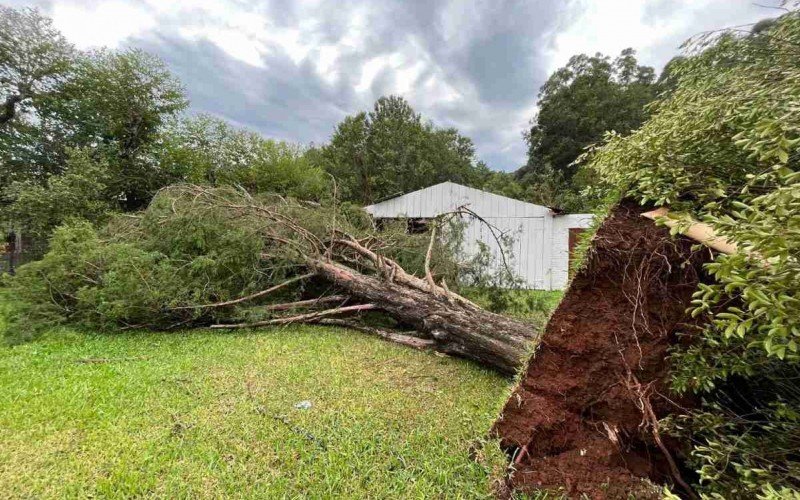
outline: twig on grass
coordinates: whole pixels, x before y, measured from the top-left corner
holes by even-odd
[[[83,364],[106,364],[115,362],[136,361],[146,360],[146,357],[124,357],[120,358],[83,358],[75,360],[76,363]]]
[[[268,414],[267,410],[264,405],[258,403],[253,392],[250,380],[246,380],[245,385],[248,399],[250,400],[254,407],[254,411],[258,414],[264,416],[268,415],[272,418],[284,424],[292,432],[303,437],[314,444],[323,451],[327,450],[327,446],[325,442],[318,438],[308,431],[291,423],[287,416],[276,414]]]

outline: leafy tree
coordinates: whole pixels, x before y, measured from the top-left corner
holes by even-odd
[[[243,187],[251,192],[274,193],[310,200],[318,200],[328,193],[329,178],[321,168],[314,166],[302,148],[288,143],[267,139],[255,132],[233,128],[225,121],[204,115],[179,120],[163,132],[158,160],[161,169],[190,182],[214,185],[233,185]]]
[[[367,139],[369,132],[369,124],[366,114],[362,112],[354,116],[348,116],[341,123],[337,125],[329,145],[320,150],[319,160],[341,186],[343,198],[362,202],[366,204],[371,203],[374,198],[373,185],[377,177],[372,164],[367,158]]]
[[[547,166],[564,174],[568,181],[578,169],[573,163],[586,147],[602,139],[604,132],[613,131],[624,134],[640,125],[646,117],[644,106],[656,97],[656,89],[653,84],[655,77],[653,68],[638,65],[633,49],[626,49],[614,60],[600,54],[589,56],[584,54],[573,56],[565,67],[558,69],[539,90],[539,111],[526,138],[529,148],[527,165],[519,171],[520,176]]]
[[[138,50],[117,52],[101,50],[81,58],[76,68],[76,76],[65,85],[66,99],[60,100],[47,111],[57,115],[62,123],[69,123],[67,117],[76,117],[77,127],[69,138],[79,145],[100,145],[108,155],[113,175],[109,186],[118,192],[124,208],[129,211],[141,208],[158,188],[175,181],[170,172],[163,170],[153,158],[153,151],[158,134],[169,118],[174,117],[188,105],[180,82],[174,78],[161,60],[154,56]]]
[[[625,49],[615,60],[601,54],[590,56],[584,54],[573,56],[565,67],[558,69],[541,88],[539,94],[539,111],[532,121],[532,128],[524,135],[528,146],[528,161],[517,173],[517,178],[525,185],[534,186],[534,193],[538,193],[541,185],[549,194],[529,201],[559,205],[565,208],[580,208],[577,192],[581,186],[574,178],[578,169],[574,162],[583,153],[585,148],[601,140],[605,132],[612,131],[625,134],[639,126],[647,116],[645,106],[657,96],[654,68],[639,65],[633,49]]]
[[[448,180],[468,184],[478,184],[484,174],[482,167],[477,166],[474,157],[474,145],[470,139],[461,135],[454,129],[440,129],[422,119],[403,98],[396,96],[378,98],[372,111],[347,117],[337,126],[329,144],[321,149],[319,160],[327,171],[337,180],[345,199],[368,204],[391,195],[400,194]]]
[[[135,50],[116,52],[104,50],[87,53],[73,51],[51,26],[49,20],[40,16],[37,11],[3,9],[3,19],[17,28],[3,33],[5,45],[31,47],[31,51],[45,53],[32,62],[8,57],[0,63],[0,72],[22,82],[28,73],[44,76],[32,88],[36,89],[17,111],[14,119],[0,126],[0,179],[6,187],[14,181],[30,180],[44,183],[49,176],[59,174],[65,169],[70,149],[91,148],[106,156],[113,175],[109,187],[127,210],[139,209],[158,188],[176,179],[170,173],[163,171],[153,160],[158,134],[168,120],[185,108],[187,103],[180,85],[157,57]],[[51,60],[57,61],[38,68],[33,64]]]
[[[108,165],[104,159],[94,160],[89,150],[71,150],[65,171],[61,174],[49,177],[44,184],[31,180],[15,182],[4,191],[7,205],[1,212],[4,216],[23,226],[28,234],[40,238],[46,238],[55,227],[70,219],[83,219],[91,221],[100,221],[117,206],[110,199],[108,193],[108,184],[111,178]]]
[[[4,126],[15,117],[20,108],[24,109],[30,105],[34,99],[56,91],[68,75],[75,52],[73,48],[59,32],[52,27],[52,21],[33,9],[17,10],[0,5],[0,100],[2,104],[0,111],[0,127]]]
[[[45,237],[55,226],[75,217],[100,222],[109,211],[134,211],[143,208],[161,187],[184,181],[216,185],[236,185],[254,192],[271,192],[307,199],[321,199],[328,191],[329,175],[311,163],[314,157],[298,146],[267,139],[255,133],[236,129],[221,120],[208,117],[178,118],[188,104],[182,86],[159,58],[139,50],[78,52],[68,45],[47,19],[34,10],[4,8],[0,8],[0,95],[13,101],[13,118],[0,124],[0,215],[30,235]]]
[[[704,492],[717,498],[796,498],[800,491],[800,393],[796,387],[800,372],[800,150],[800,120],[796,111],[800,90],[800,15],[795,10],[745,36],[727,32],[715,38],[702,37],[690,45],[697,53],[675,63],[672,72],[676,89],[653,105],[651,119],[627,137],[612,133],[604,146],[591,153],[589,167],[597,179],[607,181],[612,189],[656,205],[669,205],[679,222],[691,217],[702,219],[740,248],[736,255],[720,255],[706,267],[712,280],[700,286],[694,297],[692,316],[704,319],[708,327],[672,355],[675,390],[700,394],[703,406],[672,425],[675,432],[689,436],[695,444],[691,459],[699,474]]]

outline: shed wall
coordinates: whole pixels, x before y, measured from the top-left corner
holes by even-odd
[[[569,254],[569,228],[588,228],[593,218],[592,214],[553,215],[552,211],[546,207],[528,203],[449,182],[445,182],[369,206],[364,208],[376,218],[433,218],[465,206],[502,232],[514,236],[512,255],[508,257],[508,266],[532,289],[556,290],[565,288],[568,280]],[[478,240],[487,246],[493,258],[492,271],[501,270],[502,260],[500,248],[490,229],[478,220],[469,219],[464,234],[463,251],[467,256],[475,255],[479,249]]]

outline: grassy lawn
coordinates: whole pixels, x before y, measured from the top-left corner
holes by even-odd
[[[502,456],[493,443],[486,443],[472,460],[471,446],[486,433],[509,390],[509,381],[468,362],[416,351],[346,330],[300,326],[285,329],[232,334],[204,331],[163,334],[150,333],[100,334],[59,328],[37,341],[14,347],[0,346],[0,490],[7,497],[127,497],[137,495],[165,497],[390,497],[394,498],[483,497],[490,495],[490,476],[503,468]],[[311,409],[295,409],[295,403],[309,400]]]

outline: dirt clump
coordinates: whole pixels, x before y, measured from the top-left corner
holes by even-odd
[[[646,209],[628,200],[617,206],[598,229],[582,269],[577,273],[559,306],[549,320],[542,341],[492,430],[515,463],[508,480],[511,491],[559,490],[571,497],[584,496],[595,499],[660,497],[658,484],[675,484],[674,492],[690,495],[681,484],[687,473],[680,469],[682,447],[659,432],[657,420],[692,403],[669,394],[667,350],[698,327],[686,313],[692,294],[703,277],[702,266],[710,257],[708,250],[693,249],[694,242],[682,237],[672,238],[666,229],[641,216]]]

